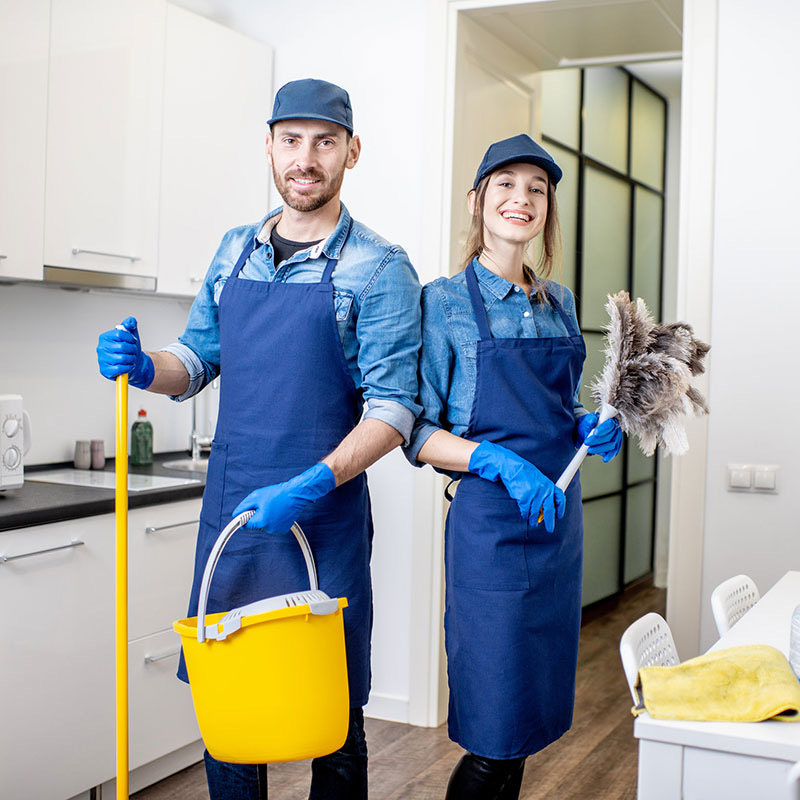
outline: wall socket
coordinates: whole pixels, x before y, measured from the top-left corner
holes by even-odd
[[[775,465],[761,465],[728,463],[727,468],[727,487],[728,491],[742,492],[777,493],[777,474],[779,467]]]

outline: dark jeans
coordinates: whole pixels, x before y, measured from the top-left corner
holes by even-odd
[[[311,765],[312,776],[309,800],[367,800],[367,749],[364,731],[363,712],[361,708],[350,709],[350,720],[347,738],[341,749],[329,755],[313,759]],[[267,765],[234,764],[215,760],[207,751],[204,756],[210,800],[267,800]]]

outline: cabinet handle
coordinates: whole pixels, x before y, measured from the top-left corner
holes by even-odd
[[[150,664],[154,663],[179,655],[180,651],[180,647],[179,649],[175,650],[159,655],[155,656],[151,655],[146,655],[144,659],[144,664]]]
[[[3,254],[0,254],[0,260],[9,258],[8,257],[8,256]]]
[[[194,284],[201,283],[204,281],[204,277],[199,277],[193,276],[189,278],[190,283]]]
[[[195,525],[199,524],[199,520],[192,520],[184,522],[176,523],[160,526],[148,526],[144,529],[146,534],[152,534],[166,530],[189,525]]]
[[[84,545],[84,541],[74,539],[68,544],[11,556],[0,554],[0,564],[15,560],[44,554],[62,550],[69,549],[79,546]]]
[[[133,262],[141,260],[141,257],[122,254],[119,254],[80,248],[72,248],[72,254],[74,255],[83,254],[91,254],[116,258],[127,259]]]

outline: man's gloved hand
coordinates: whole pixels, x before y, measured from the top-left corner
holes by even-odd
[[[155,368],[151,357],[143,352],[137,328],[137,320],[133,317],[128,317],[123,321],[122,325],[101,334],[96,348],[100,373],[110,380],[115,380],[118,375],[128,373],[130,385],[140,389],[145,389],[150,386],[155,376]]]
[[[487,441],[482,441],[471,455],[468,467],[470,472],[490,481],[501,481],[511,497],[517,502],[522,517],[534,526],[538,524],[538,516],[542,510],[545,527],[548,532],[553,532],[556,516],[560,519],[564,516],[566,501],[563,491],[528,461],[510,450]]]
[[[601,425],[597,426],[599,415],[591,411],[579,418],[576,429],[578,441],[578,445],[587,444],[589,455],[601,454],[603,462],[607,463],[617,455],[622,446],[623,436],[618,420],[614,418],[604,421]]]
[[[270,533],[281,533],[288,532],[298,516],[307,506],[336,488],[335,475],[325,463],[319,462],[304,472],[284,482],[259,488],[250,493],[233,511],[234,517],[253,508],[256,512],[244,526],[250,529],[264,529]]]

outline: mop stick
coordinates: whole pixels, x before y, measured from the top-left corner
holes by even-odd
[[[115,598],[116,620],[116,788],[117,799],[127,800],[129,796],[128,777],[129,766],[128,723],[128,467],[127,461],[128,375],[123,373],[116,378],[116,455],[115,460],[116,482],[115,510],[116,520],[116,589]]]

